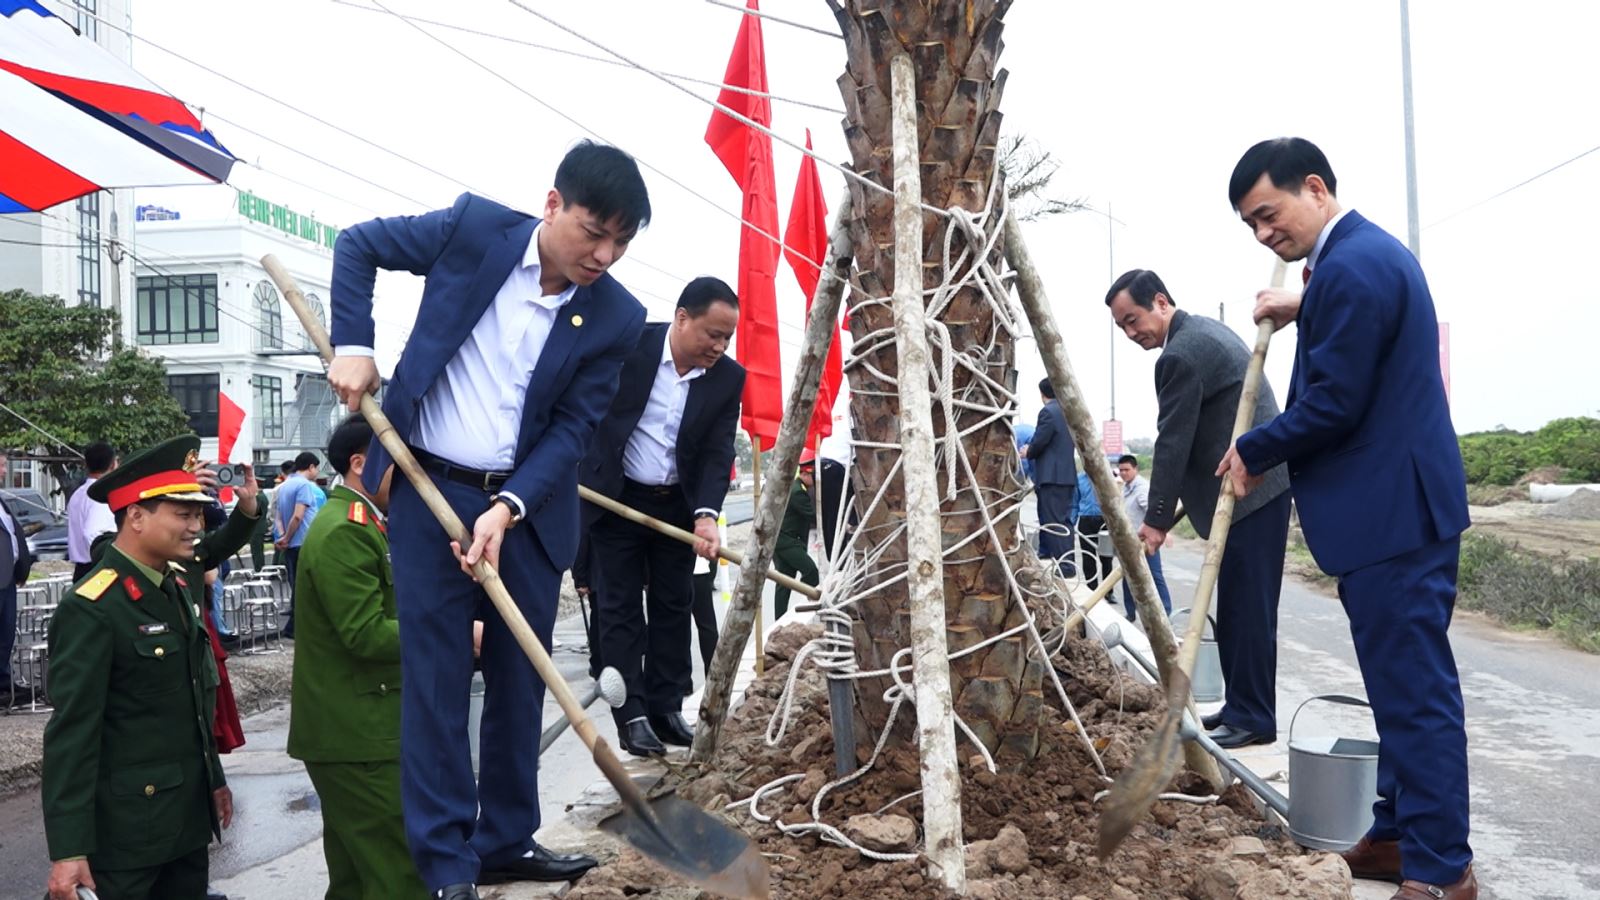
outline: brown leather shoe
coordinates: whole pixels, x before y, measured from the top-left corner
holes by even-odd
[[[1475,900],[1478,896],[1478,888],[1472,867],[1470,862],[1461,878],[1453,884],[1443,887],[1406,879],[1391,900]]]
[[[1398,841],[1374,841],[1365,836],[1354,846],[1339,855],[1346,862],[1354,878],[1377,880],[1400,884],[1404,881],[1401,869],[1401,859]]]

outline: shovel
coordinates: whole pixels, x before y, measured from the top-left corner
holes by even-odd
[[[602,738],[521,613],[493,566],[481,558],[472,571],[581,739],[590,748],[595,763],[620,796],[624,810],[601,824],[607,830],[624,838],[644,856],[713,893],[735,898],[765,898],[769,896],[770,866],[746,837],[696,806],[671,794],[647,800],[607,742]],[[472,536],[410,451],[369,393],[361,397],[361,411],[401,471],[406,475],[447,533],[463,547],[470,546]],[[294,278],[273,254],[262,258],[262,264],[296,314],[325,363],[331,363],[334,353],[324,328],[310,310]]]
[[[1192,698],[1191,682],[1236,502],[1231,477],[1223,478],[1189,624],[1179,655],[1179,664],[1172,672],[1167,688],[1167,712],[1161,724],[1114,784],[1100,817],[1097,853],[1102,860],[1108,857],[1143,817],[1175,774],[1179,759],[1181,720]],[[1233,443],[1249,429],[1259,392],[1266,355],[1275,326],[1269,318],[1260,323],[1244,382],[1232,433]],[[1272,287],[1282,287],[1286,266],[1280,259],[1273,270]]]

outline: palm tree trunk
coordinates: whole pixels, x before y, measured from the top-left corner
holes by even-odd
[[[906,52],[916,65],[923,203],[935,209],[984,210],[995,181],[1003,71],[996,70],[1006,0],[849,0],[842,7],[830,0],[845,36],[849,64],[839,82],[847,111],[845,130],[856,173],[892,189],[890,58]],[[943,572],[949,647],[952,655],[1023,623],[1022,599],[1011,588],[1004,569],[1035,564],[1013,511],[994,521],[999,544],[987,535],[978,495],[996,500],[1021,490],[1008,398],[994,386],[1015,387],[1014,336],[979,290],[968,286],[929,312],[948,330],[952,352],[963,360],[945,360],[939,345],[933,348],[932,371],[955,368],[949,387],[956,400],[954,420],[967,466],[956,461],[956,495],[941,502],[941,532],[946,547],[979,534],[947,560]],[[857,359],[849,369],[856,447],[857,502],[866,505],[888,480],[884,500],[862,522],[858,546],[876,544],[899,532],[867,577],[882,588],[856,606],[855,644],[862,669],[885,669],[898,651],[911,645],[906,583],[884,584],[905,569],[905,486],[895,471],[900,415],[896,382],[898,369],[891,306],[884,300],[894,288],[893,199],[852,181],[852,232],[861,290],[852,297],[849,319]],[[1021,632],[951,661],[955,710],[988,748],[1014,763],[1033,758],[1038,749],[1045,661],[1029,654],[1031,639]],[[942,284],[947,220],[936,213],[924,212],[924,290]],[[857,708],[869,735],[883,729],[889,709],[882,696],[889,678],[858,680]],[[935,400],[935,438],[942,440],[950,424]],[[906,714],[895,724],[896,737],[908,741],[915,733]],[[988,253],[993,266],[1000,267],[1004,246],[997,240]],[[952,254],[958,256],[967,243],[957,235]],[[942,487],[947,460],[940,458]]]

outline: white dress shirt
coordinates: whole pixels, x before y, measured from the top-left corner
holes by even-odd
[[[706,373],[704,367],[696,367],[681,376],[671,355],[670,331],[664,338],[661,360],[657,368],[647,404],[624,450],[623,469],[626,477],[636,482],[649,485],[669,485],[678,483],[676,451],[679,431],[691,381]]]
[[[70,497],[67,504],[68,530],[68,556],[70,561],[76,564],[86,564],[92,561],[90,550],[93,540],[101,534],[116,531],[114,516],[107,504],[97,502],[88,497],[87,490],[98,478],[90,477]]]
[[[1319,260],[1327,240],[1337,223],[1351,210],[1347,209],[1342,209],[1328,221],[1320,232],[1311,253],[1306,257],[1305,266],[1308,271],[1314,270],[1315,264]]]
[[[540,283],[541,267],[537,248],[541,222],[531,235],[520,265],[511,271],[490,305],[423,399],[409,443],[457,465],[488,471],[510,471],[513,467],[528,384],[561,308],[575,296],[575,283],[555,295],[544,295]],[[336,349],[340,356],[373,356],[372,347],[341,345]]]

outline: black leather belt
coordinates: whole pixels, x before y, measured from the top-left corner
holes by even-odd
[[[455,464],[422,449],[413,447],[411,451],[423,468],[448,480],[480,489],[490,493],[499,491],[510,477],[511,472],[495,472],[480,470]]]
[[[657,496],[673,496],[679,493],[681,489],[679,484],[653,485],[639,482],[626,478],[624,480],[625,490]]]

